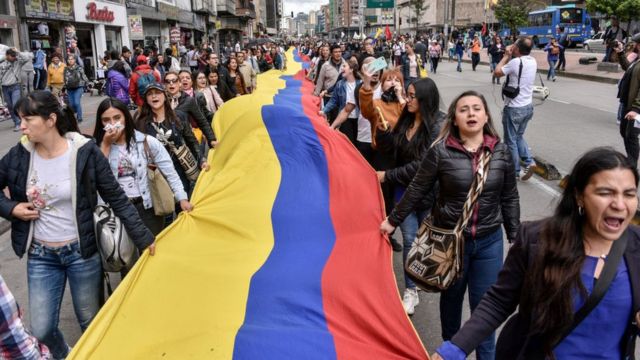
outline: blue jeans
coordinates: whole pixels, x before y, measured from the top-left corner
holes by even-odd
[[[496,282],[498,274],[503,264],[503,238],[502,229],[500,228],[492,234],[473,240],[465,240],[464,255],[463,275],[445,291],[440,295],[440,313],[442,336],[445,341],[449,341],[461,327],[462,308],[465,293],[468,287],[470,308],[472,313],[487,290]],[[476,348],[476,359],[481,360],[493,360],[495,356],[495,332],[488,337]]]
[[[528,122],[533,118],[533,105],[530,104],[523,107],[511,107],[505,106],[503,112],[503,118],[502,118],[504,133],[504,139],[510,150],[514,163],[516,175],[520,170],[520,159],[523,160],[526,166],[533,164],[533,160],[527,143],[523,138]]]
[[[462,71],[461,65],[462,63],[462,54],[458,54],[456,55],[457,57],[457,71]]]
[[[77,121],[79,122],[83,120],[82,108],[81,103],[81,98],[84,91],[84,87],[80,87],[75,89],[67,89],[68,96],[70,105],[76,115]]]
[[[556,71],[555,67],[557,62],[557,60],[548,60],[549,68],[549,70],[547,76],[547,80],[551,79],[556,77]]]
[[[414,211],[407,216],[403,222],[399,226],[402,234],[403,240],[403,264],[406,263],[407,256],[415,239],[419,226],[427,215],[428,215],[427,211],[422,211],[416,212]],[[415,283],[408,277],[406,271],[404,274],[406,288],[416,288]]]
[[[75,314],[82,331],[86,330],[100,308],[103,289],[103,276],[100,256],[97,252],[91,257],[85,260],[81,257],[78,242],[56,248],[48,247],[34,242],[29,249],[27,268],[29,297],[29,307],[31,328],[34,336],[43,343],[48,346],[55,359],[65,358],[69,352],[69,348],[65,341],[62,332],[58,329],[60,308],[67,280],[68,278]]]
[[[20,121],[19,117],[15,114],[13,110],[15,105],[21,96],[21,84],[16,84],[14,85],[6,86],[2,86],[2,93],[4,101],[10,113],[15,126],[20,126]]]

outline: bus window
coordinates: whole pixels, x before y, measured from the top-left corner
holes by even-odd
[[[560,9],[560,22],[563,23],[567,23],[571,24],[578,23],[582,23],[583,13],[583,9],[575,8],[568,8],[564,9]]]

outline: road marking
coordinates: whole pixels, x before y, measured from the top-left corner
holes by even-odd
[[[561,100],[553,98],[552,99],[551,97],[547,99],[549,100],[560,103],[568,105],[572,105],[570,104],[572,103]]]
[[[541,190],[554,197],[554,198],[561,197],[562,194],[558,191],[552,187],[548,185],[542,181],[534,177],[533,177],[529,179],[529,182],[540,188]]]

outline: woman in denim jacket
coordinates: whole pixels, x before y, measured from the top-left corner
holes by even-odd
[[[331,99],[326,103],[324,107],[319,113],[321,116],[325,116],[337,107],[339,111],[339,114],[331,125],[332,129],[338,129],[347,136],[352,143],[356,144],[358,129],[358,119],[359,109],[356,108],[355,101],[355,90],[361,82],[358,72],[359,68],[356,59],[351,59],[343,63],[339,79],[333,87],[327,91],[332,94]]]
[[[162,144],[154,137],[145,135],[135,129],[132,117],[125,104],[116,99],[106,98],[98,107],[94,132],[94,137],[103,154],[108,158],[111,169],[118,182],[125,192],[131,202],[136,208],[145,225],[156,235],[162,231],[165,225],[165,216],[155,216],[148,182],[147,171],[148,160],[145,150],[145,140],[148,145],[149,151],[160,171],[167,180],[174,194],[175,199],[183,211],[190,211],[192,207],[169,154]]]

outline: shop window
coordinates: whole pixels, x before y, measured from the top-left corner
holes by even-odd
[[[49,53],[53,51],[53,48],[61,45],[60,32],[59,23],[55,22],[37,21],[27,21],[31,51],[39,47],[43,49]]]
[[[10,12],[10,4],[9,0],[0,0],[0,14],[5,15],[12,15]]]

